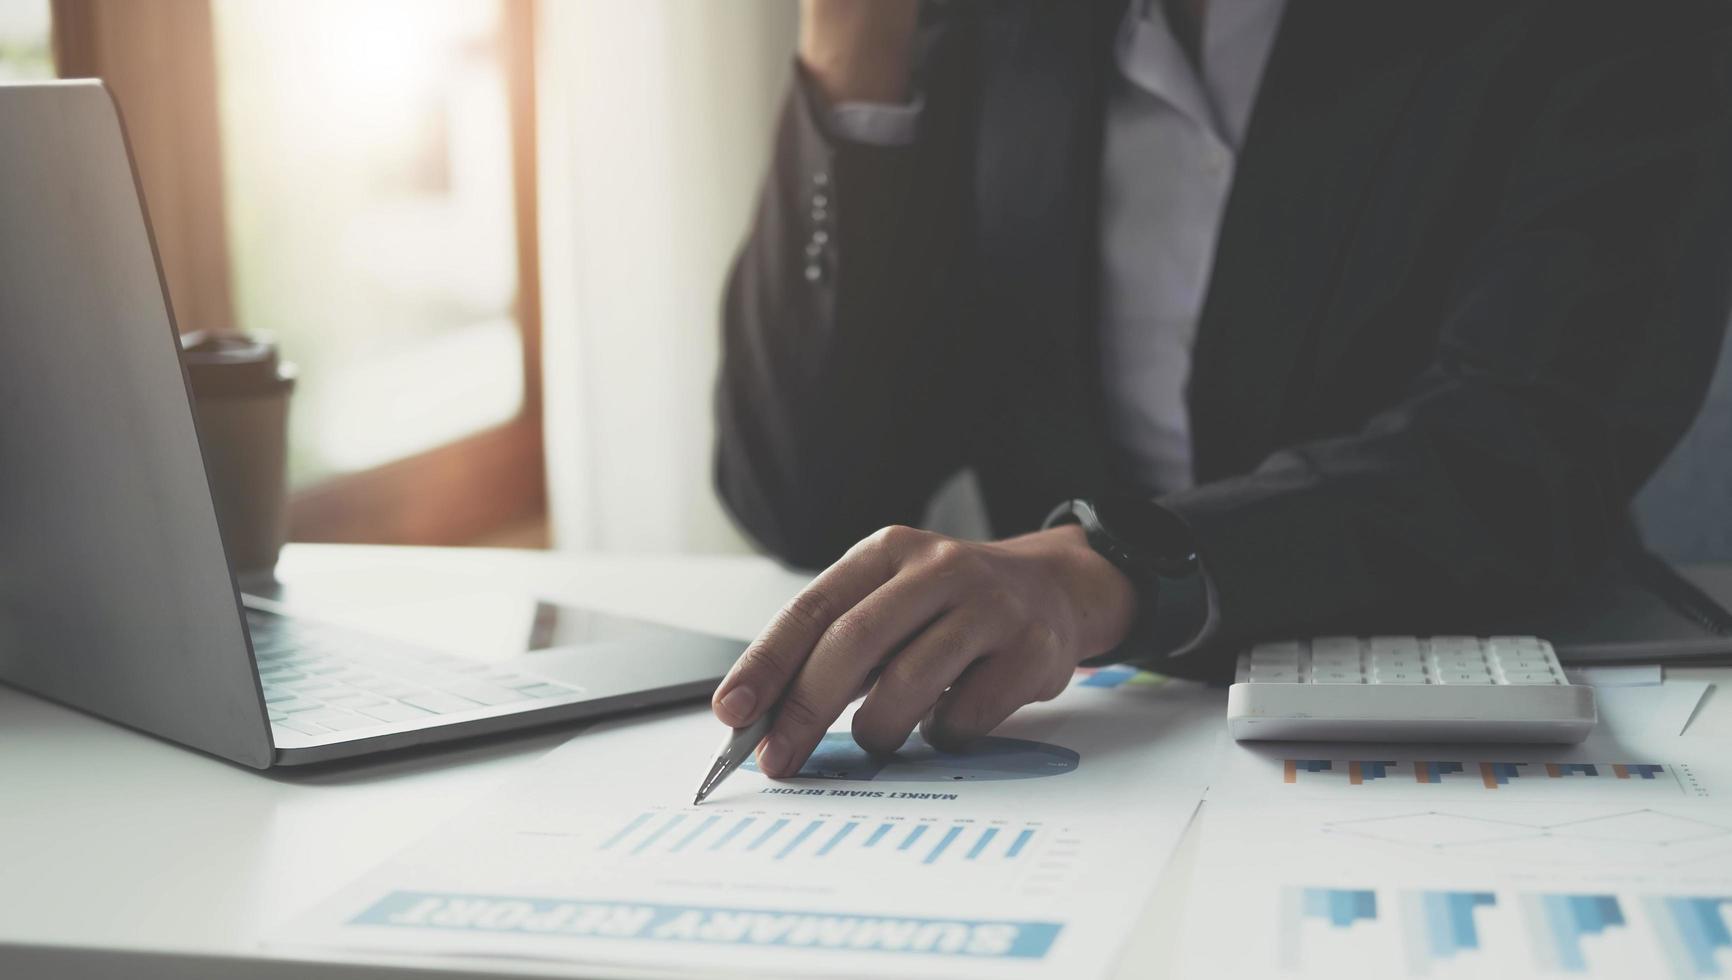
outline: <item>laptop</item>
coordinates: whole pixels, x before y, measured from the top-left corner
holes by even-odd
[[[223,548],[178,339],[122,122],[109,92],[97,81],[0,86],[0,465],[0,681],[201,751],[256,768],[310,763],[706,697],[744,647],[738,641],[569,609],[555,645],[515,657],[470,658],[294,616],[266,598],[243,598]]]

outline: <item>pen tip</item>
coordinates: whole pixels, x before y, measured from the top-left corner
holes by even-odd
[[[695,806],[701,804],[704,798],[704,794],[701,792],[695,795],[694,800],[692,805]]]

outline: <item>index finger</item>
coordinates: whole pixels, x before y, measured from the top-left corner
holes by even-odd
[[[736,728],[750,724],[779,699],[830,624],[885,582],[895,572],[891,560],[883,549],[857,547],[830,566],[782,608],[737,661],[712,695],[712,709],[722,722]]]

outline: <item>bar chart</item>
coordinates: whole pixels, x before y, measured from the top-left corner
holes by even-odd
[[[1475,911],[1497,907],[1496,895],[1487,891],[1410,891],[1402,894],[1400,900],[1409,971],[1413,975],[1428,975],[1438,964],[1456,961],[1462,954],[1477,952],[1483,948],[1482,931],[1475,918]]]
[[[1065,835],[1038,824],[997,821],[886,818],[863,815],[801,815],[732,811],[707,813],[697,809],[644,811],[633,816],[596,844],[596,851],[631,857],[677,855],[760,862],[835,863],[847,860],[891,861],[931,866],[1027,863],[1048,838],[1064,852]]]
[[[1378,939],[1384,937],[1387,930],[1380,927],[1379,904],[1374,890],[1303,886],[1292,886],[1281,890],[1276,954],[1283,969],[1292,970],[1308,969],[1329,972],[1379,946]]]
[[[1732,975],[1732,932],[1725,917],[1732,897],[1722,896],[1703,897],[1649,896],[1642,900],[1674,978],[1717,977]]]
[[[1688,764],[1645,762],[1573,762],[1480,760],[1415,760],[1286,758],[1278,761],[1281,783],[1310,791],[1350,790],[1388,795],[1437,796],[1483,796],[1487,793],[1552,800],[1619,798],[1706,798],[1710,792]]]
[[[1531,933],[1531,945],[1535,961],[1541,968],[1556,972],[1583,973],[1589,970],[1588,941],[1623,928],[1628,924],[1617,896],[1608,894],[1532,894],[1522,896],[1523,907],[1527,914]]]
[[[1622,894],[1611,891],[1556,892],[1482,889],[1385,891],[1376,888],[1283,886],[1278,891],[1275,962],[1284,973],[1318,977],[1365,976],[1497,976],[1670,977],[1676,980],[1732,976],[1732,895],[1696,896]]]

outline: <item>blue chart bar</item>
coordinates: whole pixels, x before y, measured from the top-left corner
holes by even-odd
[[[1013,841],[1005,856],[1008,858],[1016,858],[1032,837],[1035,832],[1031,829],[1023,829]]]
[[[1488,892],[1425,891],[1404,893],[1403,898],[1404,925],[1411,973],[1424,974],[1430,961],[1453,959],[1460,951],[1481,949],[1480,937],[1474,918],[1474,909],[1481,907],[1496,907],[1496,896]]]
[[[927,825],[919,824],[913,827],[910,832],[898,846],[898,850],[908,850],[925,831]]]
[[[849,821],[842,826],[837,833],[830,838],[817,852],[817,856],[823,856],[830,852],[835,846],[852,832],[859,825],[854,821]]]
[[[684,821],[686,814],[674,814],[665,822],[644,839],[633,849],[632,854],[640,853],[652,845],[663,836],[666,832]]]
[[[711,815],[699,823],[699,825],[680,838],[669,853],[677,853],[720,819],[719,815]]]
[[[710,845],[709,850],[719,850],[731,841],[755,821],[755,817],[748,816],[742,818],[730,828],[720,837]]]
[[[953,841],[961,834],[962,830],[961,826],[952,826],[941,838],[924,860],[924,864],[933,864]]]
[[[600,845],[600,850],[607,850],[639,828],[651,818],[653,814],[649,812],[645,812],[634,818],[612,836]]]
[[[1375,920],[1377,916],[1376,897],[1374,891],[1322,888],[1304,888],[1302,892],[1301,914],[1307,917],[1324,919],[1337,928],[1346,928],[1360,920]]]
[[[1080,682],[1080,686],[1115,688],[1134,677],[1138,668],[1118,665],[1098,669]]]
[[[997,828],[986,828],[967,854],[967,859],[972,860],[978,858],[998,832]]]
[[[1284,969],[1299,970],[1303,965],[1303,922],[1308,919],[1321,920],[1334,929],[1346,930],[1361,921],[1376,921],[1378,914],[1376,896],[1372,890],[1305,887],[1286,887],[1281,892],[1281,912],[1276,938],[1277,955]]]
[[[790,822],[785,818],[778,818],[770,826],[748,845],[747,851],[754,851]]]
[[[1585,936],[1602,934],[1611,928],[1624,926],[1626,922],[1616,897],[1609,895],[1581,895],[1546,894],[1524,896],[1524,903],[1535,955],[1542,967],[1561,972],[1586,972],[1587,963],[1582,941]]]
[[[1644,899],[1674,977],[1721,977],[1725,973],[1719,961],[1719,951],[1732,949],[1732,932],[1728,928],[1721,908],[1732,901],[1732,897],[1656,897]]]
[[[864,843],[864,847],[870,848],[876,845],[891,830],[893,825],[889,823],[884,823],[879,825]]]
[[[775,859],[780,860],[784,858],[814,833],[823,826],[824,821],[816,820],[811,822],[804,828],[787,844],[776,854]]]

